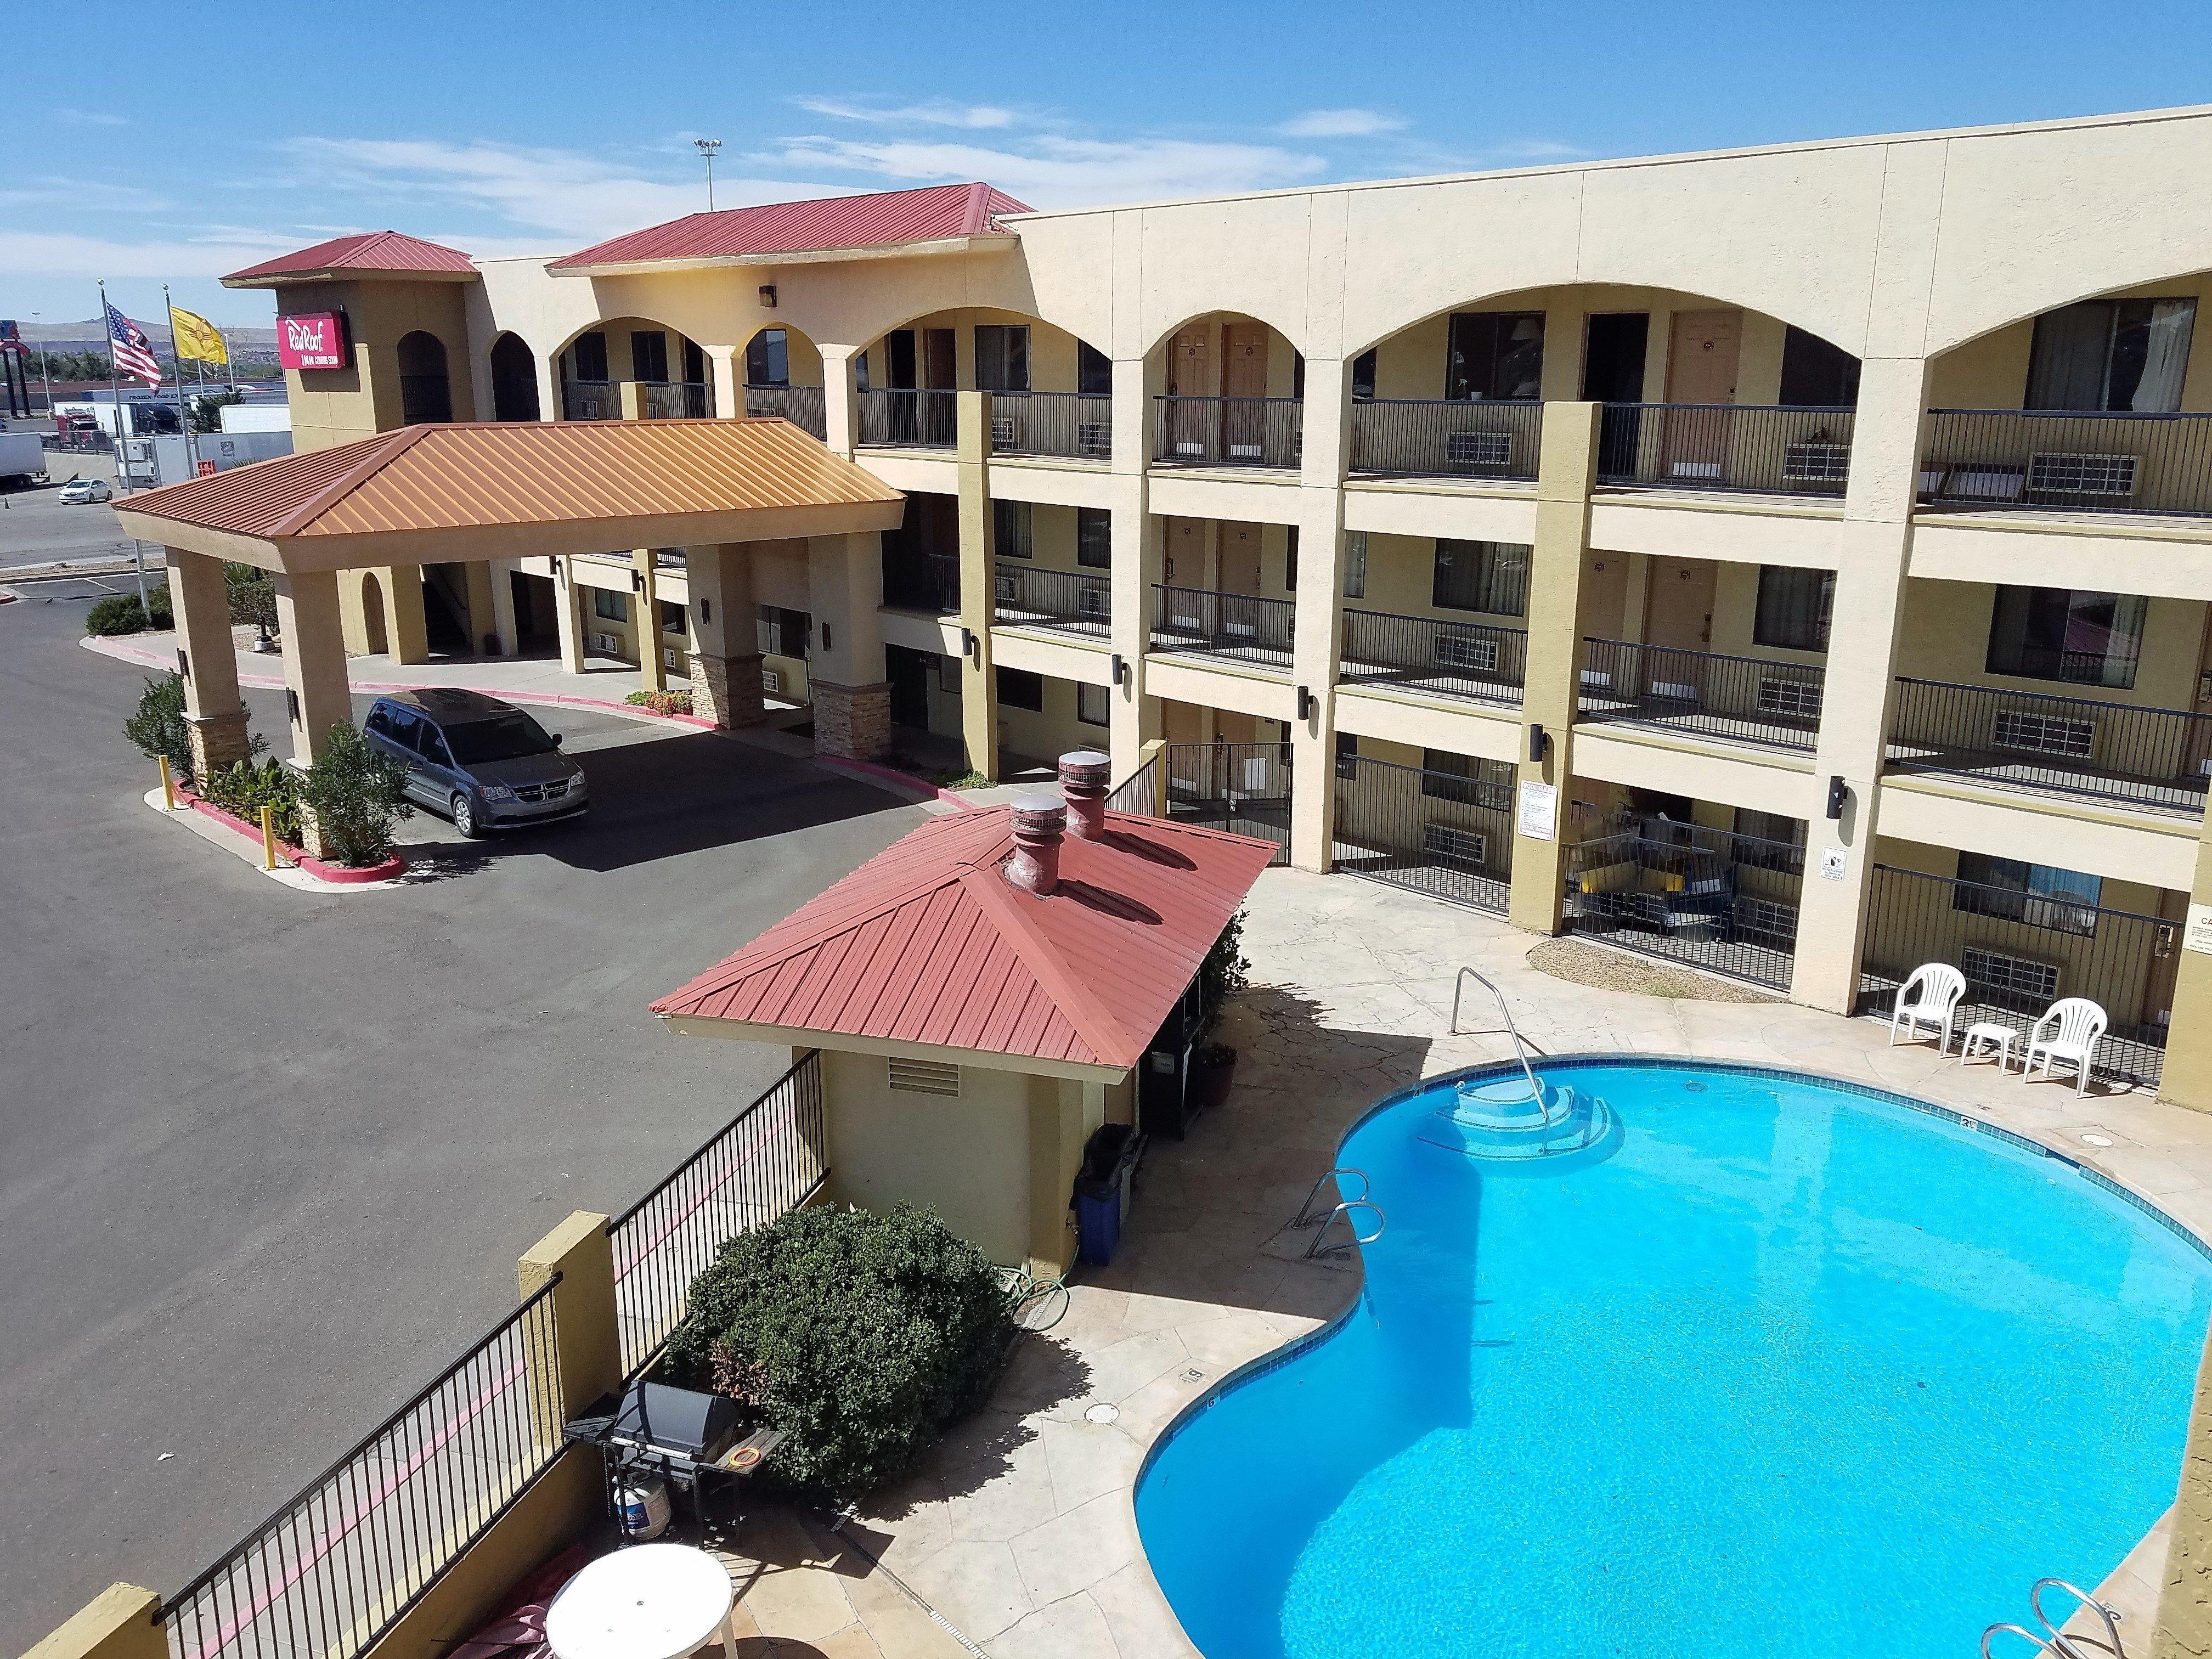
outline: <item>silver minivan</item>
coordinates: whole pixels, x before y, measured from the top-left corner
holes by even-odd
[[[364,722],[363,732],[370,744],[407,763],[406,793],[416,803],[449,817],[464,836],[474,838],[489,830],[571,817],[586,811],[587,803],[583,769],[559,751],[560,735],[549,733],[526,711],[495,697],[459,688],[422,688],[379,696]]]

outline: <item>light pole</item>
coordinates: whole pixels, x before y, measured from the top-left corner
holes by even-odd
[[[720,139],[702,137],[693,141],[705,161],[709,212],[714,211],[713,179],[713,164],[714,156],[721,146]]]

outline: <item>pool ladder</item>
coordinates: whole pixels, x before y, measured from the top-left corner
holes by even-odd
[[[1366,1245],[1381,1237],[1388,1221],[1383,1211],[1369,1198],[1370,1179],[1364,1170],[1348,1165],[1326,1170],[1316,1182],[1290,1226],[1291,1231],[1313,1226],[1317,1231],[1301,1260],[1342,1256],[1355,1244]],[[1340,1201],[1328,1207],[1317,1207],[1324,1184],[1342,1176],[1358,1176],[1362,1187],[1358,1196],[1346,1199],[1341,1183],[1338,1188]],[[1352,1235],[1351,1243],[1323,1246],[1330,1227],[1339,1217],[1343,1217]],[[1351,1213],[1361,1210],[1371,1212],[1376,1218],[1372,1232],[1361,1236]]]
[[[1542,1106],[1543,1091],[1528,1058],[1532,1049],[1541,1058],[1544,1052],[1521,1034],[1501,991],[1492,981],[1470,966],[1462,965],[1456,972],[1450,1026],[1450,1035],[1509,1035],[1514,1042],[1516,1056],[1530,1091],[1525,1099]],[[1504,1022],[1503,1026],[1462,1032],[1460,1023],[1462,1000],[1467,980],[1472,979],[1489,992],[1496,1002]],[[1498,1104],[1521,1103],[1505,1100]]]
[[[2041,1628],[2040,1635],[2009,1620],[1992,1625],[1984,1632],[1981,1644],[1982,1659],[1993,1659],[1990,1644],[1996,1636],[2008,1633],[2018,1636],[2032,1644],[2033,1656],[2055,1656],[2057,1659],[2095,1659],[2095,1656],[2107,1656],[2109,1659],[2125,1659],[2118,1627],[2122,1617],[2116,1610],[2063,1579],[2045,1577],[2032,1586],[2029,1598],[2033,1618]],[[2041,1609],[2040,1595],[2051,1587],[2075,1597],[2081,1607],[2096,1613],[2108,1639],[2100,1640],[2094,1636],[2068,1635]]]

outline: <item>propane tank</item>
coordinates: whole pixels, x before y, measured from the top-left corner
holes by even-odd
[[[637,1542],[659,1538],[668,1528],[672,1516],[672,1505],[665,1480],[656,1474],[641,1472],[625,1473],[617,1483],[615,1496],[618,1518],[624,1537]]]

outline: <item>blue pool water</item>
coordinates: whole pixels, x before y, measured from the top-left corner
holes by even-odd
[[[1729,1652],[1820,1658],[1873,1653],[1972,1655],[1985,1624],[2019,1614],[2030,1581],[2051,1573],[2094,1588],[2172,1500],[2191,1384],[2212,1306],[2212,1267],[2190,1243],[2067,1164],[1890,1101],[1808,1079],[1721,1068],[1559,1063],[1545,1081],[1602,1102],[1586,1151],[1525,1162],[1470,1157],[1449,1080],[1387,1103],[1349,1135],[1338,1162],[1366,1170],[1389,1224],[1365,1255],[1364,1297],[1334,1333],[1226,1390],[1165,1441],[1138,1488],[1136,1512],[1152,1568],[1206,1659],[1455,1659],[1475,1651],[1569,1659]]]

